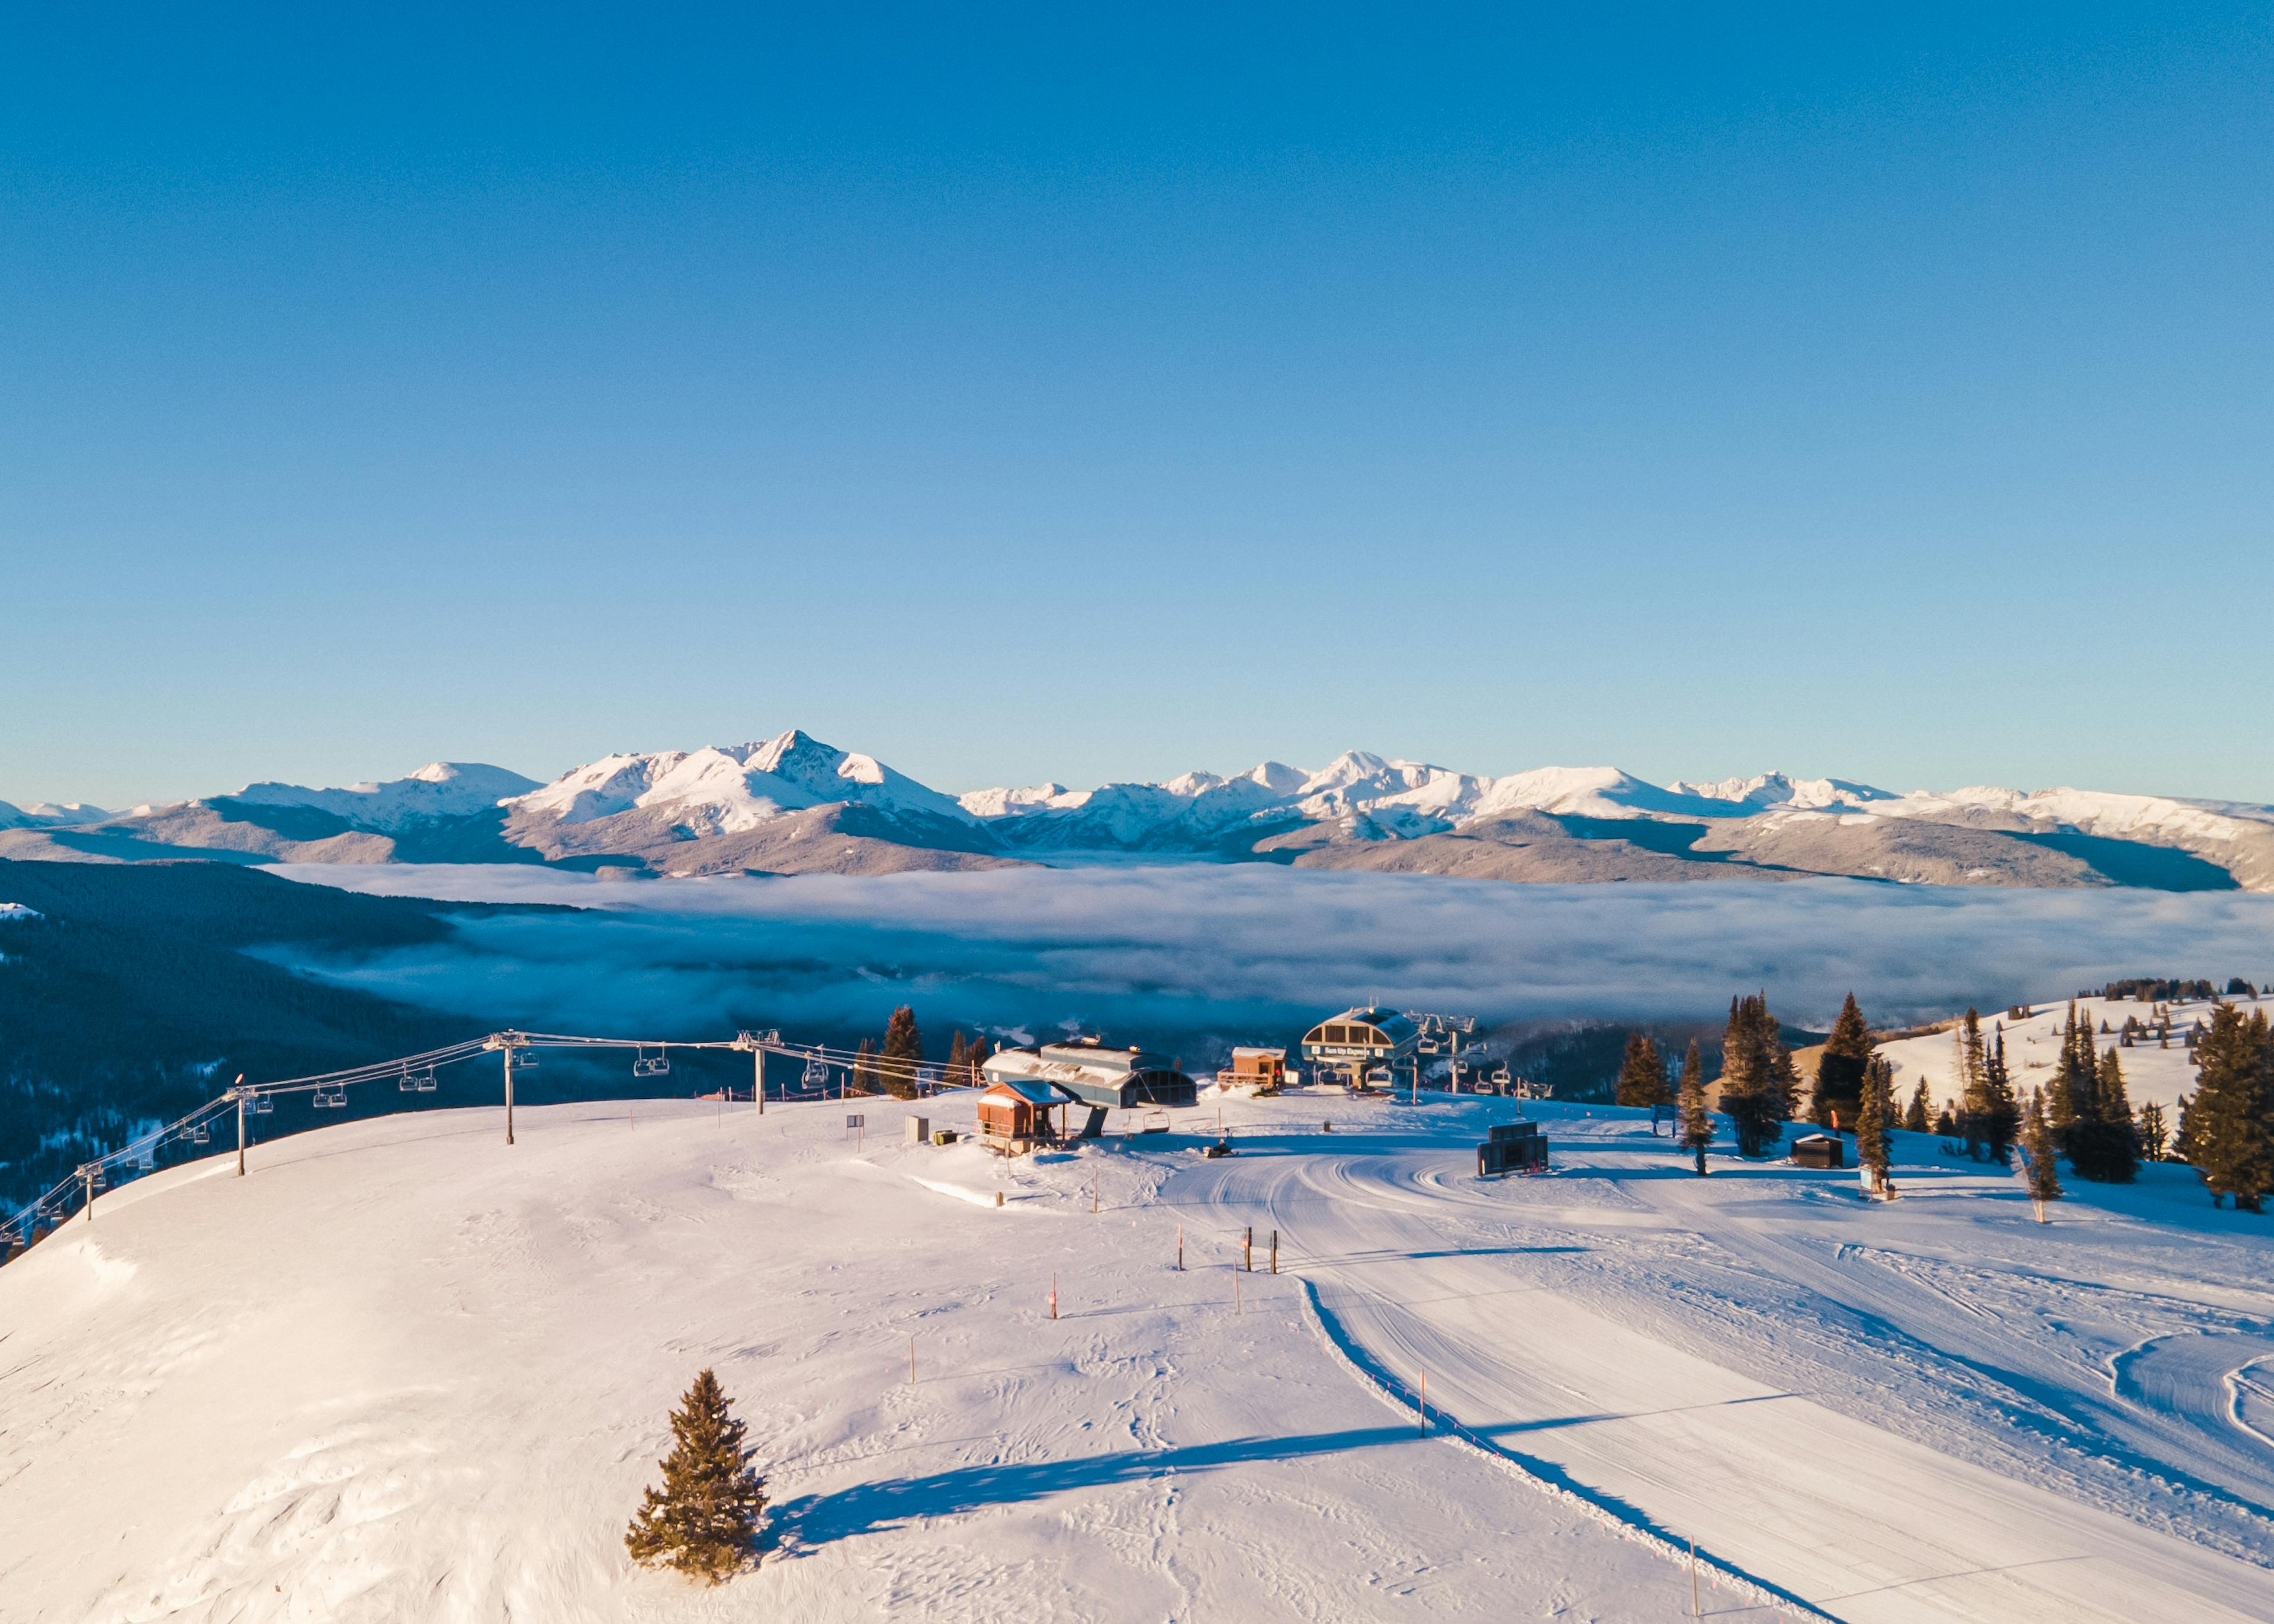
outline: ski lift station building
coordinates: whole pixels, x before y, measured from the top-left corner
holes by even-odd
[[[999,1051],[982,1063],[981,1072],[990,1082],[1035,1081],[1055,1085],[1087,1104],[1126,1109],[1140,1105],[1188,1107],[1197,1103],[1196,1084],[1190,1076],[1142,1050],[1107,1049],[1096,1039],[1077,1039],[1064,1042]]]
[[[1402,1065],[1413,1056],[1421,1034],[1417,1025],[1404,1015],[1378,1007],[1349,1009],[1314,1026],[1304,1037],[1300,1051],[1315,1079],[1359,1081],[1372,1067]]]

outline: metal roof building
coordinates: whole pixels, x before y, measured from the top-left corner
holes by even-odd
[[[1316,1080],[1327,1081],[1335,1074],[1359,1082],[1370,1068],[1401,1064],[1413,1055],[1421,1034],[1414,1022],[1404,1014],[1379,1007],[1352,1008],[1318,1024],[1305,1035],[1301,1050]]]
[[[982,1073],[990,1082],[1027,1080],[1052,1084],[1089,1104],[1127,1109],[1138,1105],[1190,1106],[1197,1102],[1196,1086],[1191,1077],[1140,1049],[1108,1049],[1094,1040],[1077,1040],[1031,1049],[1001,1050],[983,1063]]]

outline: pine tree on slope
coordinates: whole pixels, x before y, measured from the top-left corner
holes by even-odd
[[[2274,1055],[2270,1054],[2268,1022],[2263,1010],[2246,1020],[2235,1005],[2223,1003],[2214,1007],[2210,1030],[2197,1047],[2198,1087],[2183,1106],[2181,1136],[2216,1206],[2231,1195],[2242,1211],[2261,1212],[2263,1197],[2274,1184],[2274,1142],[2270,1141],[2268,1110],[2274,1099]]]
[[[1856,1126],[1866,1066],[1873,1053],[1873,1040],[1852,991],[1848,996],[1822,1049],[1818,1064],[1813,1116],[1818,1124],[1851,1129]]]
[[[1984,1083],[1989,1103],[1984,1125],[1990,1159],[2003,1163],[2008,1148],[2018,1137],[2022,1114],[2008,1070],[2000,1022],[1993,1041],[1984,1060]]]
[[[1977,1011],[1970,1006],[1953,1033],[1959,1104],[1959,1122],[1964,1132],[1969,1158],[1980,1160],[1987,1149],[1994,1112]]]
[[[1732,1118],[1739,1154],[1752,1158],[1763,1154],[1781,1117],[1778,1079],[1775,1073],[1775,1051],[1782,1046],[1776,1041],[1774,1019],[1768,1012],[1764,996],[1750,995],[1734,1000],[1724,1038],[1722,1071],[1719,1087],[1719,1108]]]
[[[970,1068],[965,1038],[958,1027],[953,1034],[945,1070],[945,1080],[952,1087],[968,1084]]]
[[[2160,1102],[2150,1101],[2140,1108],[2136,1115],[2135,1137],[2142,1159],[2152,1162],[2163,1161],[2169,1147],[2170,1139],[2167,1114]]]
[[[1617,1080],[1615,1100],[1622,1106],[1646,1109],[1668,1102],[1669,1097],[1664,1062],[1656,1043],[1642,1032],[1637,1030],[1630,1034]]]
[[[706,1368],[699,1373],[670,1417],[674,1446],[661,1462],[662,1488],[649,1487],[628,1530],[625,1545],[641,1564],[666,1566],[715,1585],[732,1575],[747,1560],[756,1538],[758,1516],[766,1502],[762,1477],[749,1465],[753,1452],[742,1447],[746,1425],[734,1417],[712,1371]]]
[[[1867,1062],[1861,1088],[1856,1127],[1858,1166],[1869,1170],[1874,1192],[1885,1193],[1890,1191],[1888,1133],[1893,1114],[1893,1070],[1886,1059],[1875,1056]]]
[[[1906,1131],[1924,1133],[1931,1131],[1931,1101],[1926,1079],[1922,1076],[1904,1111],[1901,1125]]]
[[[2083,1115],[2096,1070],[2089,1029],[2080,1028],[2074,1002],[2071,1001],[2063,1031],[2061,1050],[2053,1080],[2048,1086],[2045,1108],[2050,1135],[2057,1149],[2068,1150],[2070,1135],[2079,1116]]]
[[[2071,1124],[2070,1160],[2077,1177],[2096,1182],[2128,1183],[2135,1179],[2139,1151],[2117,1049],[2112,1046],[2098,1063],[2088,1111]]]
[[[1713,1125],[1706,1098],[1698,1041],[1692,1038],[1686,1051],[1681,1075],[1678,1100],[1681,1143],[1694,1153],[1696,1172],[1701,1177],[1706,1174],[1706,1150],[1713,1139]]]
[[[895,1009],[889,1019],[879,1054],[878,1071],[886,1091],[900,1099],[917,1098],[917,1078],[923,1061],[923,1045],[911,1006],[903,1004]]]
[[[878,1092],[873,1051],[870,1042],[865,1037],[859,1043],[855,1056],[851,1065],[847,1088],[847,1093],[865,1094]]]
[[[2026,1160],[2029,1195],[2034,1204],[2062,1199],[2053,1147],[2040,1091],[2031,1091],[2022,1130],[2022,1151]],[[2043,1221],[2042,1210],[2037,1216]]]

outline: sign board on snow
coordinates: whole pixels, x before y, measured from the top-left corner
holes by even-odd
[[[864,1116],[861,1114],[847,1114],[846,1120],[846,1126],[848,1130],[862,1128],[866,1125]]]

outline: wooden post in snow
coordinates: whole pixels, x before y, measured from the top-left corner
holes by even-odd
[[[1253,1225],[1246,1227],[1244,1233],[1242,1272],[1252,1272]]]
[[[763,1114],[764,1102],[764,1058],[765,1051],[763,1046],[754,1047],[754,1096],[757,1114]]]
[[[514,1047],[509,1041],[502,1046],[504,1083],[503,1081],[507,1144],[510,1147],[515,1144],[514,1120]]]
[[[1278,1273],[1278,1231],[1275,1229],[1271,1232],[1269,1252],[1269,1272],[1275,1275]]]
[[[1178,1272],[1185,1272],[1184,1241],[1180,1222],[1178,1229],[1177,1252],[1177,1261],[1176,1267]]]
[[[1050,1296],[1050,1317],[1054,1322],[1058,1318],[1058,1291],[1055,1273],[1051,1277],[1051,1285]]]

